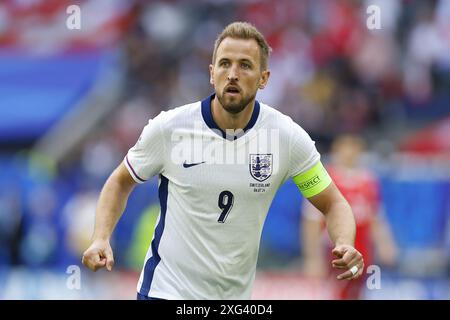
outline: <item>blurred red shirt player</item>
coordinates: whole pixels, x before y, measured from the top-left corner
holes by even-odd
[[[396,248],[388,227],[381,213],[381,207],[378,181],[375,175],[367,169],[360,167],[360,159],[365,147],[364,141],[360,138],[352,135],[344,135],[337,138],[333,143],[331,151],[331,163],[327,167],[328,172],[339,189],[351,206],[356,220],[356,230],[355,247],[363,255],[366,267],[374,263],[374,253],[377,253],[377,262],[383,265],[394,265],[396,257]],[[360,299],[367,277],[365,272],[357,281],[341,281],[335,280],[339,270],[333,269],[330,263],[327,269],[327,261],[335,259],[331,255],[332,245],[325,232],[324,220],[319,211],[305,201],[302,224],[303,270],[305,275],[315,277],[331,277],[337,286],[339,299]]]

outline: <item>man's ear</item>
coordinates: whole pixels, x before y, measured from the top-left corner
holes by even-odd
[[[212,64],[209,65],[210,77],[210,84],[213,85],[214,85],[214,68]]]
[[[261,78],[260,80],[259,89],[264,89],[266,86],[268,82],[270,75],[270,71],[268,70],[266,70],[262,72]]]

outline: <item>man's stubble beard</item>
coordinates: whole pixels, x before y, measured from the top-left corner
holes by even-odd
[[[232,114],[237,114],[244,110],[249,103],[256,97],[256,91],[253,96],[243,97],[240,99],[236,99],[237,101],[226,104],[224,94],[220,94],[216,93],[216,95],[220,103],[224,109],[228,112]]]

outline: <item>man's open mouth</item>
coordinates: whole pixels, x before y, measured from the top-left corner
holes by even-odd
[[[237,87],[229,86],[231,87],[227,87],[225,91],[227,93],[236,94],[240,92],[240,91]]]

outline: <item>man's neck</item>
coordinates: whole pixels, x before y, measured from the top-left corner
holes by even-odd
[[[245,128],[249,122],[253,113],[255,101],[254,98],[239,114],[233,114],[226,111],[220,103],[216,95],[211,103],[211,111],[213,119],[219,128],[224,131],[228,129],[236,130]]]

